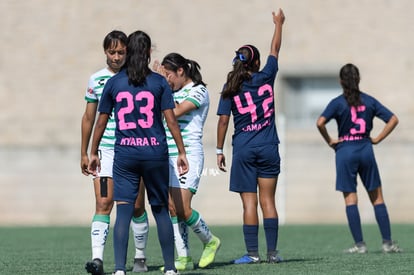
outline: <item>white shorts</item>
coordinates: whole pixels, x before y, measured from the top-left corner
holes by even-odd
[[[187,159],[189,164],[189,172],[180,177],[178,173],[177,164],[177,157],[170,157],[169,159],[170,169],[169,174],[170,172],[170,182],[169,180],[170,187],[174,187],[184,189],[188,189],[194,194],[196,193],[198,188],[203,169],[204,161],[204,154],[200,154],[195,156],[193,155],[187,155]]]
[[[99,159],[100,157],[101,170],[98,174],[98,177],[113,177],[113,165],[114,153],[114,149],[112,148],[100,148],[98,151]]]

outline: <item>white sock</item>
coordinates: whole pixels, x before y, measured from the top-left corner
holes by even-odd
[[[174,234],[175,244],[177,252],[178,257],[187,257],[191,254],[189,254],[188,235],[188,228],[185,222],[180,221],[179,223],[176,218],[174,219],[173,217],[173,224]]]
[[[107,237],[109,233],[109,223],[104,222],[100,221],[93,221],[91,227],[91,235],[92,255],[92,259],[96,259],[97,258],[101,260],[103,260],[104,247],[106,242]]]
[[[138,259],[146,258],[145,255],[145,251],[148,238],[149,225],[148,222],[147,213],[145,212],[142,216],[138,217],[133,217],[133,218],[131,222],[131,227],[133,232],[135,247],[135,258],[140,258]]]
[[[193,225],[191,227],[194,233],[196,234],[203,244],[205,244],[211,241],[212,239],[212,235],[207,225],[204,220],[200,217],[200,219]]]
[[[186,224],[190,226],[194,232],[202,242],[204,244],[205,244],[211,241],[212,237],[212,235],[207,225],[204,221],[201,216],[197,211],[193,209],[191,217],[186,222]]]

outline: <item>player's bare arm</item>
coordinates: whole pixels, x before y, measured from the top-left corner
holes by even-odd
[[[188,162],[186,156],[184,145],[182,138],[180,129],[177,121],[173,111],[172,109],[167,109],[163,111],[163,112],[167,126],[169,129],[175,141],[179,154],[177,158],[177,168],[178,166],[180,176],[185,174],[188,172],[189,168]]]
[[[92,133],[93,125],[95,121],[96,112],[98,103],[90,103],[90,102],[86,104],[86,106],[85,111],[82,117],[81,128],[81,165],[80,163],[82,173],[87,176],[90,174],[88,168],[89,162],[88,151],[89,141]]]
[[[221,171],[226,172],[226,167],[225,156],[223,153],[223,149],[226,135],[230,118],[230,116],[222,115],[221,114],[218,121],[217,130],[217,142],[216,146],[217,154],[217,163],[218,167]]]
[[[397,117],[398,116],[393,115],[390,120],[386,123],[383,129],[378,135],[377,137],[371,139],[372,144],[377,144],[379,143],[387,137],[395,128],[398,125],[399,121]]]
[[[282,36],[282,26],[285,20],[285,16],[281,8],[276,13],[272,11],[273,20],[275,27],[273,36],[271,44],[270,55],[272,55],[278,57],[279,51],[280,51]]]
[[[93,135],[91,149],[90,156],[90,160],[88,168],[89,172],[95,176],[97,176],[99,171],[100,171],[100,162],[98,154],[98,150],[99,144],[101,140],[107,123],[109,118],[109,114],[101,113],[100,113],[98,117]]]

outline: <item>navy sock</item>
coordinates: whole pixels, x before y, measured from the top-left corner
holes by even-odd
[[[116,216],[116,221],[114,227],[114,236],[113,240],[114,248],[115,266],[115,270],[121,270],[126,271],[126,262],[128,246],[129,234],[129,230],[130,224],[134,209],[134,204],[117,204],[116,209],[117,207]]]
[[[244,223],[243,228],[244,238],[247,251],[249,255],[253,256],[257,256],[258,254],[258,230],[259,226],[257,225],[245,225]]]
[[[391,233],[389,216],[387,210],[386,205],[384,204],[374,205],[374,209],[376,220],[378,224],[383,241],[391,241]]]
[[[359,243],[363,242],[361,223],[358,207],[357,205],[348,205],[350,206],[346,206],[346,213],[349,227],[355,243]]]
[[[263,221],[265,235],[267,247],[267,252],[275,252],[277,247],[278,235],[278,218],[264,218]]]
[[[160,206],[151,206],[151,207],[157,226],[158,237],[161,248],[164,261],[164,271],[171,270],[176,271],[174,264],[174,234],[171,220],[169,214],[168,207]]]

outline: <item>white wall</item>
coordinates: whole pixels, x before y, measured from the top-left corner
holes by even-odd
[[[241,219],[241,206],[237,195],[228,192],[228,174],[214,175],[215,166],[216,108],[219,92],[231,66],[234,50],[246,43],[253,43],[262,51],[262,61],[268,51],[273,27],[271,11],[281,6],[287,17],[284,30],[279,73],[276,86],[276,97],[283,98],[283,77],[290,75],[335,74],[344,63],[353,62],[359,67],[362,75],[361,88],[379,99],[399,115],[400,123],[394,134],[382,144],[376,147],[378,160],[383,178],[385,195],[393,222],[413,222],[413,217],[407,212],[414,207],[409,195],[414,191],[409,172],[413,162],[413,99],[412,93],[414,68],[414,23],[410,12],[414,9],[414,1],[362,0],[358,1],[324,0],[295,1],[185,0],[170,1],[130,0],[120,1],[118,6],[106,1],[53,0],[23,1],[3,0],[0,4],[0,31],[2,35],[0,50],[0,122],[3,126],[0,135],[0,224],[88,224],[92,216],[94,205],[91,181],[79,173],[80,120],[84,109],[84,92],[89,75],[105,65],[101,45],[104,35],[115,28],[129,33],[140,28],[150,34],[155,45],[152,59],[160,59],[169,52],[176,51],[200,63],[203,75],[210,91],[212,104],[205,131],[206,169],[212,173],[205,176],[194,204],[207,219],[217,223],[239,223]],[[279,191],[287,196],[279,199],[282,219],[288,223],[345,222],[345,217],[341,195],[334,191],[334,178],[333,153],[323,142],[315,128],[309,131],[292,130],[288,127],[283,130],[284,170],[280,182]],[[372,211],[363,194],[361,200],[362,215],[369,221],[374,221]],[[229,158],[231,153],[229,134],[225,150]]]

